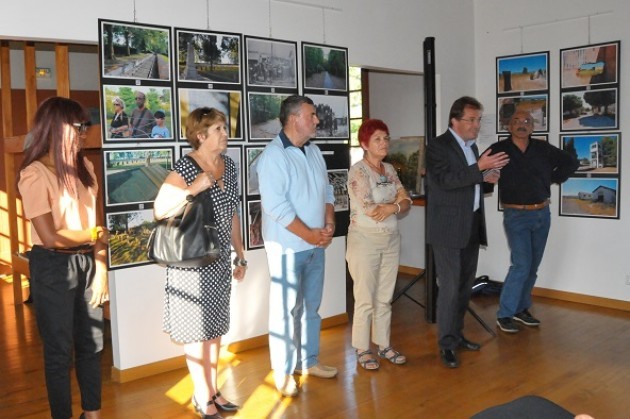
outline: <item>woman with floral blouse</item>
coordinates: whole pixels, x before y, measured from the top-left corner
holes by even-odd
[[[350,198],[350,224],[347,240],[347,259],[349,271],[354,281],[353,291],[355,300],[352,335],[352,344],[355,349],[359,365],[367,370],[376,370],[381,365],[370,349],[370,335],[373,343],[378,346],[378,356],[398,365],[406,363],[406,357],[393,349],[390,343],[391,303],[398,272],[400,248],[400,235],[398,230],[397,215],[409,210],[412,202],[400,181],[393,166],[382,161],[388,154],[390,142],[389,129],[383,121],[375,119],[367,119],[359,129],[359,142],[364,151],[364,158],[352,166],[349,172],[348,187]]]

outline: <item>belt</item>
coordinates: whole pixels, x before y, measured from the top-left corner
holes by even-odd
[[[95,248],[91,245],[85,245],[76,247],[68,248],[46,248],[42,247],[42,248],[56,253],[69,254],[82,254],[93,253],[94,249]]]
[[[526,210],[537,210],[542,209],[548,206],[549,206],[550,202],[549,200],[543,201],[545,202],[534,204],[511,204],[503,203],[501,204],[503,208],[513,209]]]

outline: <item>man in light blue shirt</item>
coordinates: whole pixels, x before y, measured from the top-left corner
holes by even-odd
[[[269,340],[271,361],[276,387],[285,396],[295,396],[298,392],[293,373],[332,379],[337,373],[336,368],[323,365],[318,362],[321,319],[318,313],[323,290],[325,255],[325,248],[331,243],[335,227],[333,189],[328,180],[326,165],[320,150],[316,145],[308,141],[316,135],[318,120],[312,100],[306,97],[294,95],[289,97],[282,102],[279,118],[282,126],[282,131],[265,149],[259,158],[256,169],[258,174],[263,214],[262,231],[271,279],[270,291]]]

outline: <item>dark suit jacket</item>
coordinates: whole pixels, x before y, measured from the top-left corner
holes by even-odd
[[[484,191],[483,182],[483,176],[476,164],[469,166],[464,152],[451,132],[448,129],[445,133],[428,142],[426,160],[426,171],[427,186],[426,190],[427,208],[427,240],[429,244],[461,249],[467,246],[469,242],[473,219],[473,209],[475,185],[481,184],[480,208],[482,215],[482,219],[480,235],[480,244],[487,245],[483,196]],[[478,160],[479,155],[477,146],[473,145],[473,150]]]

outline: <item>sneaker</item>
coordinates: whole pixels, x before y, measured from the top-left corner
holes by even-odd
[[[514,321],[512,318],[506,317],[502,317],[504,318],[498,318],[497,320],[497,324],[502,331],[508,333],[516,333],[520,330],[518,326]]]
[[[278,375],[274,377],[277,390],[285,397],[295,397],[298,393],[298,389],[294,377],[291,375]]]
[[[525,310],[520,313],[514,314],[513,319],[522,323],[528,326],[530,326],[535,327],[540,325],[540,321],[532,316],[530,312],[527,310]]]
[[[338,371],[335,367],[326,366],[320,363],[319,363],[305,370],[296,369],[294,374],[305,376],[312,376],[322,378],[332,378],[336,376]]]

